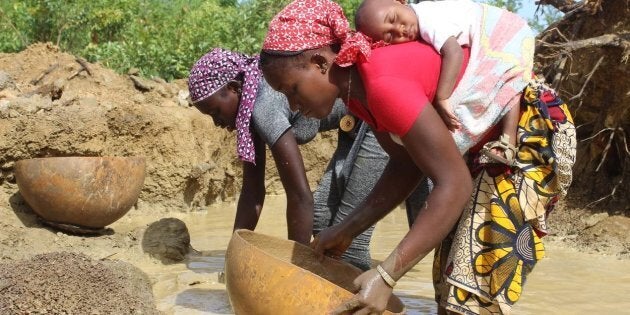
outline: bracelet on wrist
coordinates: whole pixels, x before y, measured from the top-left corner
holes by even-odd
[[[388,285],[392,288],[396,285],[396,281],[387,273],[381,265],[377,265],[377,268],[376,268],[378,272],[386,283]]]

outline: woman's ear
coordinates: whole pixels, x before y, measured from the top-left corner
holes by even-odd
[[[327,58],[321,55],[322,54],[316,53],[318,54],[314,54],[311,58],[311,63],[315,65],[320,71],[323,75],[327,72],[329,68],[329,64]]]
[[[242,84],[240,81],[232,80],[233,81],[229,81],[227,85],[228,90],[235,92],[239,95],[241,94],[242,88]]]

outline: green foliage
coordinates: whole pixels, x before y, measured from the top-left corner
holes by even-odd
[[[535,31],[539,33],[545,30],[548,26],[561,19],[563,15],[563,13],[556,9],[550,6],[540,6],[537,13],[534,17],[528,20],[529,24]]]
[[[186,77],[192,64],[207,51],[215,47],[221,47],[249,54],[259,53],[270,19],[287,4],[290,0],[72,0],[18,0],[14,1],[0,1],[0,52],[18,52],[34,42],[52,42],[70,53],[84,57],[92,62],[99,62],[120,72],[125,72],[130,68],[138,68],[144,76],[158,76],[169,79]],[[529,23],[538,30],[559,18],[558,13],[546,8]],[[485,0],[484,2],[516,11],[522,7],[522,0]],[[354,12],[362,0],[338,0],[352,24]]]
[[[70,53],[81,56],[92,62],[99,62],[122,73],[133,67],[139,69],[144,76],[158,76],[169,79],[186,77],[191,66],[199,57],[216,46],[251,54],[259,53],[269,20],[291,0],[98,0],[17,0],[13,1],[0,1],[0,52],[17,52],[36,42],[52,42]],[[361,0],[340,0],[340,4],[348,15],[349,21],[353,21],[353,13]]]
[[[504,8],[512,12],[517,12],[522,6],[522,1],[520,0],[486,0],[485,3],[498,7]]]

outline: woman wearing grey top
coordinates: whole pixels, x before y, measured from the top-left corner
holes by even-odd
[[[287,210],[286,214],[289,239],[308,245],[313,234],[341,221],[361,202],[374,185],[389,159],[365,124],[359,124],[349,132],[339,131],[337,148],[314,194],[310,190],[298,145],[311,141],[319,132],[338,128],[340,119],[346,114],[345,106],[339,100],[330,116],[321,120],[307,118],[298,112],[291,112],[286,97],[269,86],[258,71],[258,57],[252,57],[221,49],[214,49],[199,59],[192,68],[188,82],[192,102],[199,111],[212,117],[216,126],[237,131],[238,153],[243,162],[243,182],[237,208],[234,229],[255,229],[263,206],[265,194],[264,176],[267,145],[270,149],[287,196]],[[364,270],[370,268],[369,242],[373,227],[356,238],[341,258]]]

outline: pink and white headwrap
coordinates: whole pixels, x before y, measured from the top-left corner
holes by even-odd
[[[262,49],[266,51],[273,51],[294,52],[319,48],[332,44],[341,44],[341,48],[334,62],[340,66],[345,67],[352,65],[361,58],[368,58],[371,51],[371,39],[359,32],[352,31],[341,7],[336,3],[329,0],[295,0],[282,9],[271,21]]]
[[[191,69],[188,84],[191,100],[194,103],[201,101],[212,95],[229,82],[236,79],[239,75],[243,75],[242,91],[240,97],[240,102],[236,119],[237,139],[237,150],[240,160],[255,163],[255,151],[252,134],[250,130],[250,122],[259,82],[262,76],[258,67],[259,59],[258,55],[252,57],[239,53],[219,48],[215,48],[200,58]]]

